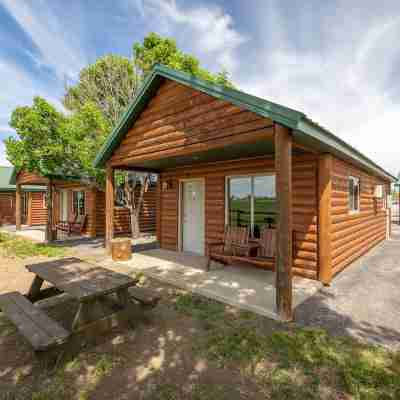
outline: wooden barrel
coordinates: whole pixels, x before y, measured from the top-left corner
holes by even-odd
[[[126,261],[130,259],[131,259],[132,253],[132,247],[131,240],[128,238],[116,238],[118,239],[113,239],[111,242],[111,252],[113,261]]]

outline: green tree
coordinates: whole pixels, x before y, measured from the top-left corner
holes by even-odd
[[[93,159],[104,141],[110,127],[100,110],[92,103],[88,102],[76,113],[66,116],[45,100],[39,97],[35,97],[32,106],[17,107],[12,114],[10,125],[15,129],[18,136],[5,139],[7,158],[18,170],[22,169],[38,173],[43,176],[60,175],[67,175],[80,176],[87,181],[102,184],[104,172],[93,167]]]
[[[150,33],[144,38],[143,43],[134,43],[133,48],[134,62],[141,76],[146,77],[156,63],[160,63],[176,70],[182,71],[212,82],[224,85],[229,87],[233,86],[229,79],[229,75],[225,69],[217,74],[212,74],[200,66],[200,61],[192,55],[185,53],[178,49],[175,40],[169,38],[165,38],[155,33]]]
[[[62,164],[67,170],[72,166],[65,151],[66,146],[66,142],[64,137],[60,135],[59,128],[66,118],[45,100],[39,97],[34,97],[32,106],[18,107],[12,113],[10,124],[17,132],[18,138],[10,137],[5,140],[6,150],[8,160],[18,169],[26,169],[30,171],[36,171],[46,176],[53,173]]]
[[[94,63],[82,69],[77,83],[66,87],[66,92],[63,99],[64,106],[69,110],[75,112],[79,111],[88,103],[94,103],[103,114],[110,126],[114,126],[125,109],[129,104],[133,98],[139,83],[135,68],[132,61],[125,57],[114,55],[107,55],[100,58]]]

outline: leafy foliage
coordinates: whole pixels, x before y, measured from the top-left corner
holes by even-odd
[[[63,99],[64,106],[69,110],[74,112],[78,112],[85,108],[88,103],[95,105],[101,112],[110,126],[114,125],[133,98],[138,85],[138,78],[132,61],[125,57],[116,55],[107,55],[100,58],[94,63],[81,70],[79,80],[76,84],[66,87],[66,92]]]
[[[17,107],[12,114],[10,124],[16,131],[19,137],[18,139],[11,137],[5,140],[8,159],[17,169],[21,168],[25,168],[30,171],[39,171],[45,175],[53,173],[60,165],[64,165],[66,168],[71,167],[69,156],[66,152],[67,142],[65,137],[60,134],[59,126],[64,122],[65,117],[50,104],[45,100],[39,97],[34,97],[32,106]]]
[[[45,100],[39,97],[35,97],[32,106],[19,107],[12,113],[11,124],[18,134],[18,138],[10,137],[5,141],[8,160],[19,170],[22,169],[38,173],[43,176],[58,175],[64,175],[79,176],[89,181],[93,180],[100,183],[104,182],[104,172],[93,167],[92,162],[97,152],[105,139],[109,126],[103,115],[93,103],[87,103],[77,112],[69,116],[64,115]]]
[[[212,74],[205,69],[200,67],[200,61],[192,55],[185,53],[178,49],[175,40],[169,38],[165,38],[155,33],[150,33],[144,38],[143,43],[135,43],[133,47],[134,57],[135,63],[140,73],[143,77],[147,76],[155,64],[159,63],[174,69],[188,73],[205,80],[215,83],[231,87],[233,86],[229,79],[228,73],[225,69],[217,74]]]

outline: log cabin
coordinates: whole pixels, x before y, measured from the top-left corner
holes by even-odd
[[[47,217],[47,213],[45,201],[45,194],[46,188],[41,186],[25,186],[23,190],[20,192],[21,224],[30,226],[46,224]],[[16,221],[16,186],[9,183],[13,172],[13,167],[6,167],[0,166],[0,224],[10,224],[15,225]]]
[[[92,238],[104,235],[105,229],[105,195],[104,191],[95,186],[84,183],[79,177],[69,176],[58,176],[44,177],[32,172],[22,170],[13,172],[10,182],[15,184],[18,198],[18,193],[23,193],[25,186],[34,187],[37,185],[49,191],[50,186],[53,193],[52,218],[52,231],[56,232],[56,226],[61,221],[70,221],[78,215],[85,216],[85,221],[80,234]],[[151,235],[155,233],[156,185],[150,185],[148,190],[144,196],[142,210],[139,216],[139,225],[141,234]],[[120,204],[114,204],[114,229],[117,234],[127,234],[131,232],[129,210]],[[23,218],[22,199],[17,203],[21,206],[15,207],[14,216],[14,220],[18,229],[20,229]],[[44,223],[47,223],[47,209],[45,209]]]
[[[363,254],[390,235],[390,212],[387,198],[394,177],[361,153],[299,111],[230,88],[222,87],[161,65],[156,65],[143,84],[138,94],[110,135],[98,154],[94,164],[98,167],[105,167],[107,171],[106,198],[106,245],[108,249],[114,234],[114,172],[118,169],[154,172],[158,174],[156,233],[162,249],[206,255],[209,243],[222,239],[227,225],[247,225],[253,239],[257,238],[264,224],[271,223],[276,227],[276,249],[272,266],[276,275],[276,304],[278,314],[284,319],[291,319],[292,307],[292,275],[299,275],[329,284],[334,276]]]

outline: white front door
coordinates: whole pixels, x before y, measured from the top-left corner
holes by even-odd
[[[68,219],[68,200],[67,191],[61,191],[60,194],[60,220],[63,221],[67,221]]]
[[[204,240],[205,236],[204,227],[204,183],[200,180],[195,180],[191,181],[184,181],[182,184],[182,210],[181,214],[182,224],[182,250],[186,252],[196,253],[202,255],[204,254]]]

